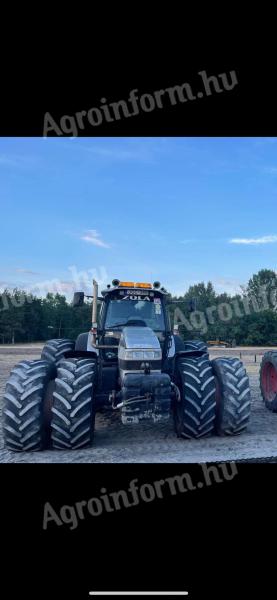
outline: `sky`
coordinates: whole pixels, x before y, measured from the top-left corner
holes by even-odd
[[[61,291],[69,297],[76,288],[89,292],[91,278],[96,277],[102,288],[114,278],[131,281],[159,281],[172,293],[181,295],[194,283],[211,280],[217,292],[235,293],[260,268],[277,269],[277,138],[63,138],[0,138],[0,238],[1,242],[0,289],[16,286],[43,295],[48,291]]]

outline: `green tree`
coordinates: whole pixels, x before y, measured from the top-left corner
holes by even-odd
[[[277,304],[276,295],[277,297],[277,276],[274,270],[266,269],[261,269],[258,273],[253,275],[250,279],[244,292],[245,295],[252,299],[252,304],[254,305],[254,309],[259,310],[266,310],[269,308],[274,308]]]

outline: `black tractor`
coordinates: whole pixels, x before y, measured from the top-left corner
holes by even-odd
[[[216,358],[210,362],[206,344],[197,340],[183,341],[171,326],[167,307],[171,297],[158,281],[154,284],[114,281],[98,296],[98,283],[93,281],[92,326],[90,331],[79,335],[75,341],[64,339],[49,340],[44,346],[40,360],[23,360],[13,368],[6,385],[3,410],[5,446],[12,451],[33,451],[51,447],[55,449],[76,449],[88,446],[92,443],[96,411],[107,407],[113,410],[120,410],[122,422],[128,426],[149,419],[155,422],[173,418],[176,433],[179,438],[201,438],[210,434],[227,435],[239,434],[246,428],[250,413],[250,395],[249,380],[242,362],[237,358]],[[76,308],[84,303],[85,297],[83,292],[74,293],[73,304]],[[194,303],[190,302],[190,310],[194,310]]]

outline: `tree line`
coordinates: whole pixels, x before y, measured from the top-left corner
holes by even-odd
[[[179,304],[170,306],[171,320],[174,320],[175,306],[179,306],[186,318],[185,325],[179,317],[179,331],[184,339],[196,337],[197,332],[205,341],[214,340],[219,340],[235,345],[277,345],[277,276],[274,270],[262,269],[251,277],[246,285],[241,288],[241,292],[233,295],[226,293],[217,294],[211,281],[206,284],[204,282],[191,286],[183,296],[177,298]],[[189,302],[191,298],[195,298],[196,313],[189,313]],[[189,325],[194,328],[189,329]]]
[[[274,270],[263,269],[251,277],[246,286],[238,294],[216,293],[212,282],[201,282],[192,286],[181,296],[169,298],[177,303],[168,304],[172,323],[177,320],[181,336],[185,339],[200,336],[205,340],[219,340],[238,345],[277,345],[277,276]],[[89,330],[91,326],[91,302],[87,301],[82,307],[74,308],[64,295],[48,293],[45,298],[27,295],[21,290],[16,288],[12,290],[6,289],[0,295],[0,343],[13,343],[43,341],[52,338],[65,337],[75,339],[78,334]],[[194,298],[196,311],[193,313],[189,311],[189,302]]]
[[[42,341],[52,338],[70,338],[75,339],[79,333],[84,332],[89,330],[91,326],[91,302],[87,302],[81,307],[73,308],[70,302],[68,302],[65,296],[57,293],[48,293],[45,298],[41,298],[27,295],[22,291],[16,288],[12,290],[5,289],[0,296],[0,343],[12,343]]]

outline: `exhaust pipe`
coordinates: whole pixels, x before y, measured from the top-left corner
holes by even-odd
[[[98,284],[96,280],[93,280],[93,293],[92,314],[92,325],[93,341],[94,345],[96,343],[97,327],[97,310],[98,290]]]

